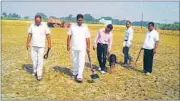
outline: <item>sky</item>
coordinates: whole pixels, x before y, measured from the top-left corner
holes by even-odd
[[[144,18],[143,16],[144,21],[150,21],[164,23],[172,23],[176,21],[180,22],[179,21],[179,2],[128,2],[91,2],[63,2],[44,2],[32,2],[34,1],[28,2],[4,2],[6,1],[2,2],[2,12],[12,13],[16,13],[22,16],[27,16],[34,17],[34,15],[38,12],[42,12],[48,16],[64,17],[69,15],[70,14],[74,15],[75,16],[79,13],[85,14],[88,13],[92,15],[93,17],[98,18],[105,16],[109,16],[120,20],[122,20],[141,21],[142,17],[141,16],[142,11],[144,16]]]

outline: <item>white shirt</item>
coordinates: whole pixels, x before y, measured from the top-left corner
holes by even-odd
[[[68,36],[69,35],[73,36],[71,37],[72,39],[71,44],[72,42],[72,50],[83,50],[83,52],[86,48],[86,38],[90,38],[90,33],[88,28],[87,25],[83,24],[80,26],[77,24],[72,24],[68,32]]]
[[[159,42],[159,34],[156,30],[152,30],[152,31],[147,32],[145,38],[143,45],[143,48],[146,49],[154,49],[155,48],[155,44],[158,40]]]
[[[130,27],[126,29],[125,34],[124,41],[123,42],[123,46],[131,47],[130,46],[132,45],[133,35],[133,31],[132,27]]]
[[[45,44],[46,34],[50,34],[50,30],[47,25],[48,24],[46,24],[42,22],[41,23],[39,26],[35,25],[35,23],[32,23],[30,27],[29,28],[28,33],[31,33],[32,35],[31,47],[32,46],[41,47],[45,47]]]

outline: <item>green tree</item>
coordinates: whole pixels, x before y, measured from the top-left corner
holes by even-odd
[[[1,14],[5,17],[7,17],[7,13],[5,12],[4,12]]]

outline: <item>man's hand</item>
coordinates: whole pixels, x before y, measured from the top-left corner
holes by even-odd
[[[157,50],[155,48],[153,51],[153,54],[156,54]]]
[[[29,50],[30,44],[26,44],[26,49]]]
[[[30,46],[30,43],[32,35],[33,34],[29,33],[27,38],[26,47],[27,51],[28,50]]]
[[[93,50],[96,50],[97,46],[97,45],[94,44],[93,46]]]
[[[48,49],[51,49],[51,45],[48,45]]]

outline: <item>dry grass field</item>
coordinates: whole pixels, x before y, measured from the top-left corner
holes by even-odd
[[[179,99],[180,94],[179,91],[179,80],[179,31],[160,31],[160,43],[157,54],[155,55],[154,60],[153,73],[149,76],[144,75],[142,72],[142,68],[143,53],[141,53],[136,69],[123,67],[119,64],[117,64],[115,70],[117,71],[112,74],[107,73],[102,75],[101,73],[97,72],[101,79],[95,81],[95,83],[89,83],[91,71],[88,65],[85,69],[84,74],[84,82],[81,84],[76,83],[71,75],[72,68],[71,59],[71,54],[66,51],[66,36],[67,29],[63,28],[52,28],[52,49],[48,59],[44,60],[43,75],[43,81],[38,81],[29,73],[32,71],[32,67],[29,53],[26,49],[27,30],[30,23],[23,21],[2,21],[2,99],[7,100],[13,100],[11,99],[20,100],[71,100],[73,99],[78,100],[82,99],[91,100],[126,100],[133,99],[137,100],[150,99],[163,99],[161,100]],[[122,48],[122,42],[123,42],[125,26],[115,26],[113,33],[113,39],[114,37],[112,52],[117,55],[118,62],[120,63],[123,61]],[[137,56],[142,44],[146,30],[146,28],[134,27],[135,32],[134,37],[133,44],[131,48],[130,53],[135,59]],[[91,32],[91,44],[93,41],[96,33],[98,29],[104,27],[103,25],[96,25],[90,24],[89,28]],[[98,64],[96,56],[96,52],[92,50],[92,43],[91,45],[91,53],[92,61],[94,65],[98,66]],[[88,62],[88,59],[85,60]]]

